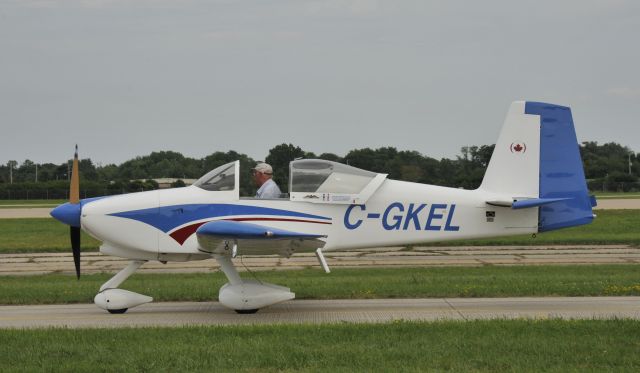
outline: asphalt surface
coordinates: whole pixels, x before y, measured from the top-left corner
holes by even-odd
[[[20,206],[22,207],[10,208],[0,208],[0,219],[13,218],[41,218],[50,217],[50,212],[53,208],[43,208],[39,207],[33,208]],[[640,209],[640,199],[605,199],[603,198],[598,200],[598,206],[594,209]]]
[[[325,253],[330,268],[387,267],[399,267],[513,265],[549,265],[636,264],[640,264],[640,248],[628,245],[571,245],[567,246],[467,246],[453,247],[375,248]],[[71,274],[75,272],[71,253],[35,253],[31,254],[0,254],[0,275],[29,275],[59,273]],[[314,254],[297,254],[288,259],[277,256],[242,256],[233,260],[239,271],[282,270],[292,269],[321,268]],[[146,262],[136,273],[185,273],[214,272],[220,270],[216,260],[210,259],[201,261],[160,263],[156,261]],[[128,260],[94,252],[82,254],[81,267],[84,274],[107,272],[114,274],[128,264]]]
[[[339,300],[295,300],[272,306],[251,315],[239,315],[216,302],[180,303],[151,303],[129,310],[126,314],[112,315],[92,304],[21,306],[0,306],[0,328],[31,328],[54,327],[83,328],[105,328],[159,326],[266,324],[377,323],[398,320],[422,320],[426,321],[443,320],[507,319],[521,318],[542,319],[553,318],[574,319],[625,318],[640,319],[640,297],[548,297],[542,298],[471,298],[405,299]]]

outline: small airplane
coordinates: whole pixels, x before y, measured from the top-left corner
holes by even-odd
[[[189,187],[79,200],[78,150],[74,156],[69,202],[55,208],[50,215],[69,226],[76,273],[80,278],[80,228],[102,242],[100,253],[131,259],[130,264],[101,286],[94,300],[95,305],[112,313],[124,313],[128,309],[152,301],[151,297],[118,288],[122,283],[147,261],[188,261],[215,258],[229,281],[219,289],[219,303],[239,313],[255,313],[258,309],[295,298],[289,288],[254,280],[242,279],[231,260],[239,255],[279,255],[287,258],[296,253],[314,252],[325,272],[331,272],[322,252],[372,247],[414,245],[431,242],[488,237],[531,234],[590,223],[595,217],[592,211],[597,202],[588,192],[570,108],[546,103],[517,101],[511,105],[481,186],[474,191],[391,180],[384,175],[321,159],[301,159],[290,162],[289,197],[276,199],[241,198],[239,194],[240,161],[228,163],[212,170]]]

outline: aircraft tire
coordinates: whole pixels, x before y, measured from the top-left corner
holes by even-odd
[[[106,310],[111,314],[124,314],[128,309],[129,308],[124,308],[122,309],[112,309]]]
[[[234,310],[239,314],[252,314],[256,313],[259,309],[245,309],[241,310]]]

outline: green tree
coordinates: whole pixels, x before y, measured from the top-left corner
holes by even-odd
[[[607,143],[599,146],[597,142],[583,142],[580,149],[585,169],[585,177],[588,179],[601,179],[614,174],[628,174],[629,160],[629,155],[632,155],[631,159],[634,164],[635,154],[629,148],[616,143]],[[637,180],[638,173],[632,172],[632,179]]]
[[[394,157],[386,162],[387,174],[388,172],[390,178],[395,179],[414,182],[420,182],[424,177],[423,170],[421,166],[424,158],[418,151],[401,151],[396,153]]]
[[[108,165],[97,168],[97,175],[98,173],[97,180],[104,182],[109,182],[114,181],[119,178],[119,173],[118,166],[112,164],[108,164]]]
[[[21,182],[35,182],[35,163],[27,158],[18,168],[18,169],[14,171],[14,181]]]
[[[81,159],[79,162],[79,173],[82,180],[86,180],[97,181],[98,179],[98,173],[91,159]]]
[[[382,147],[377,149],[366,148],[351,150],[344,158],[344,162],[352,166],[375,172],[390,174],[391,179],[398,176],[392,173],[392,167],[393,159],[397,156],[398,152],[396,148],[392,147]]]
[[[337,162],[343,163],[342,162],[342,158],[339,156],[335,154],[331,153],[322,153],[316,158],[326,160]]]
[[[46,182],[54,180],[56,180],[56,170],[58,166],[52,163],[46,163],[38,165],[38,181],[41,182]]]
[[[466,146],[461,148],[461,155],[457,157],[454,167],[454,175],[453,186],[458,187],[462,187],[466,189],[474,189],[480,186],[494,149],[496,145],[484,145],[482,146]]]
[[[162,151],[158,152],[153,152],[147,156],[137,157],[122,164],[119,168],[119,178],[126,180],[137,179],[170,177],[177,178],[196,178],[201,176],[201,161],[191,158],[185,157],[181,154],[173,151]]]
[[[179,179],[172,183],[171,182],[171,187],[174,188],[176,188],[185,187],[186,185],[183,180]]]

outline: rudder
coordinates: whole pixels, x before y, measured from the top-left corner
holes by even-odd
[[[587,187],[577,138],[570,108],[558,105],[536,102],[526,102],[525,113],[539,116],[540,128],[540,165],[539,198],[547,199],[563,198],[564,200],[540,206],[539,221],[539,232],[548,231],[566,227],[587,224],[593,220],[592,204],[595,206],[595,200],[590,197]]]

